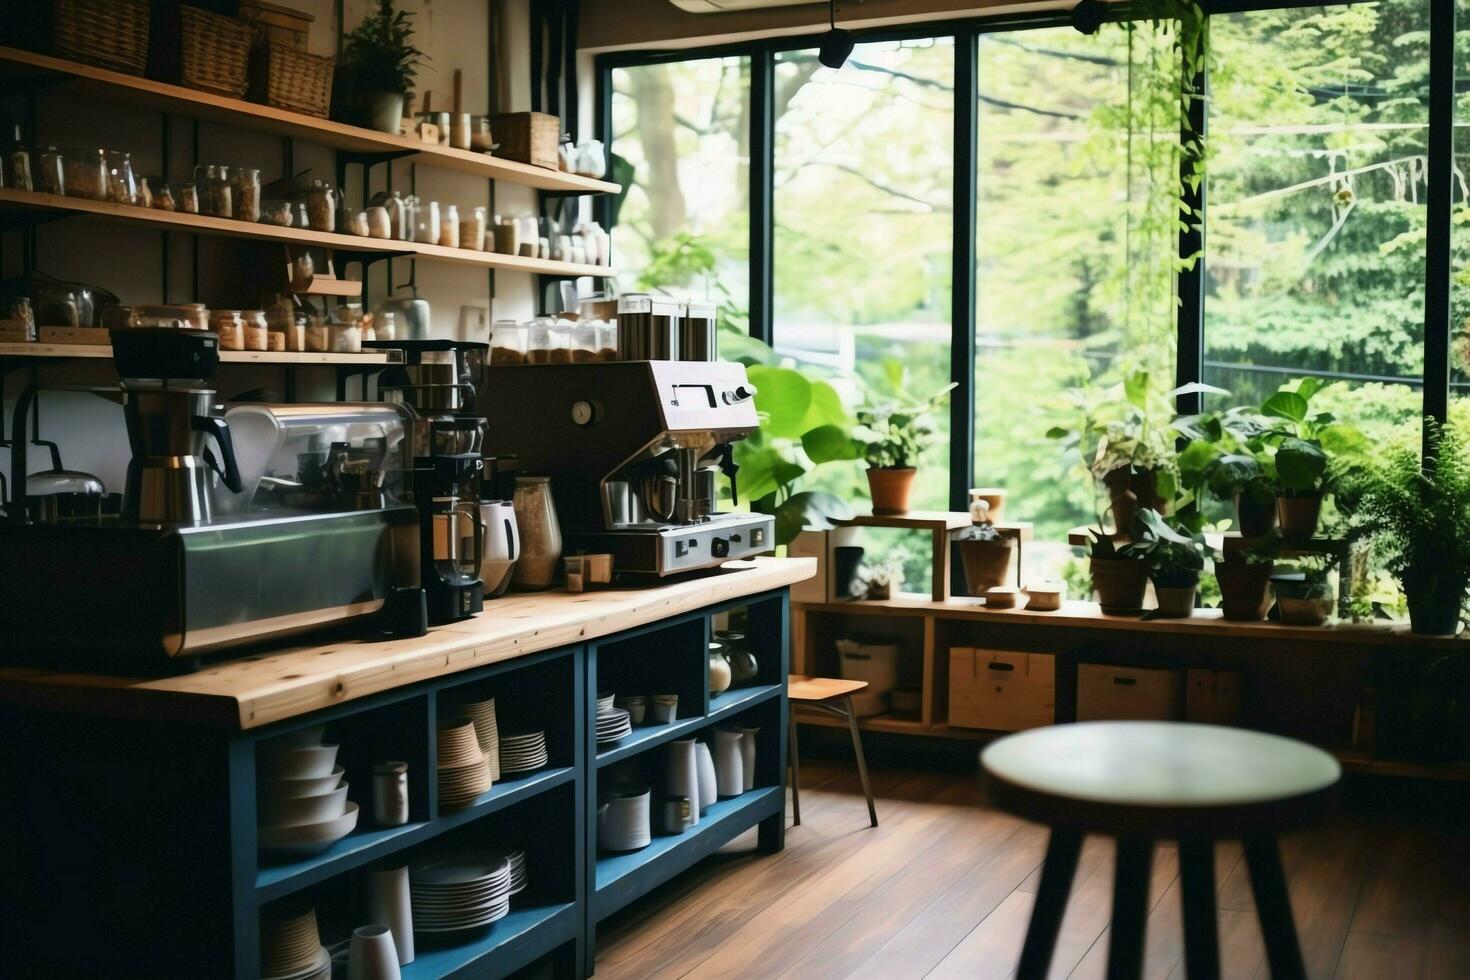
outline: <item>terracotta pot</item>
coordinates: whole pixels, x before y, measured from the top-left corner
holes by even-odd
[[[1158,494],[1156,489],[1157,475],[1154,469],[1135,471],[1120,468],[1105,475],[1101,480],[1109,493],[1115,531],[1127,534],[1131,528],[1138,509],[1142,507],[1151,508],[1164,515],[1168,510],[1168,504]]]
[[[1141,612],[1148,579],[1148,567],[1146,562],[1136,559],[1110,559],[1092,558],[1090,564],[1091,577],[1103,612],[1108,614],[1129,615]]]
[[[1197,582],[1186,586],[1162,586],[1155,582],[1154,590],[1157,600],[1157,609],[1153,612],[1156,617],[1179,618],[1189,618],[1194,611]]]
[[[1014,542],[1009,538],[1003,538],[997,541],[986,541],[964,540],[955,542],[962,559],[968,592],[972,595],[983,595],[987,589],[1005,584],[1010,570],[1012,555],[1014,551]]]
[[[1216,575],[1222,592],[1222,611],[1225,619],[1235,621],[1260,621],[1266,617],[1270,604],[1270,577],[1274,567],[1272,562],[1250,563],[1234,553],[1215,564]]]
[[[867,470],[873,514],[903,514],[909,510],[909,501],[917,470],[913,468],[890,469],[871,468]]]
[[[1276,510],[1283,540],[1293,543],[1302,543],[1311,539],[1316,533],[1322,504],[1322,494],[1284,496],[1279,494],[1276,498]]]
[[[1309,598],[1278,595],[1276,602],[1281,622],[1288,625],[1309,626],[1322,626],[1330,619],[1336,601],[1332,597],[1318,598]]]
[[[1236,493],[1235,504],[1238,525],[1241,535],[1245,537],[1259,537],[1270,533],[1277,523],[1277,508],[1272,504],[1261,504],[1250,493]]]

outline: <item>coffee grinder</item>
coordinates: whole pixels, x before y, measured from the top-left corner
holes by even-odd
[[[402,351],[405,363],[390,365],[377,378],[381,399],[404,406],[411,414],[412,497],[420,518],[421,575],[430,623],[443,623],[472,616],[483,609],[484,587],[480,572],[484,528],[480,511],[481,484],[484,465],[481,453],[487,420],[475,414],[475,378],[483,366],[488,344],[441,340],[395,340],[364,343],[365,347]]]

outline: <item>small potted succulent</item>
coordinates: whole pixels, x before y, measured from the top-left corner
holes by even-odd
[[[1321,626],[1327,623],[1333,612],[1335,597],[1328,577],[1335,560],[1330,555],[1306,555],[1296,559],[1291,566],[1284,566],[1273,574],[1271,582],[1276,598],[1276,607],[1281,622],[1288,625]]]
[[[406,99],[412,90],[416,72],[425,60],[425,55],[411,43],[414,30],[407,11],[395,10],[392,0],[378,0],[377,10],[367,15],[344,39],[339,76],[352,92],[352,106],[361,124],[378,131],[399,133]]]
[[[1090,575],[1102,612],[1111,615],[1137,615],[1141,613],[1148,582],[1149,566],[1146,554],[1138,548],[1134,542],[1120,544],[1112,537],[1095,528],[1089,528]]]
[[[865,567],[862,574],[862,580],[866,588],[866,600],[886,600],[892,598],[894,594],[901,592],[904,581],[904,570],[902,561],[895,558],[889,558],[874,566]]]
[[[1245,547],[1226,551],[1221,559],[1215,562],[1215,573],[1221,592],[1221,609],[1225,619],[1235,621],[1258,622],[1266,618],[1271,602],[1271,576],[1274,569],[1274,561],[1280,547],[1280,532],[1275,530]]]
[[[997,530],[992,522],[985,521],[973,525],[968,529],[959,533],[954,542],[962,560],[968,591],[971,595],[982,595],[989,589],[1006,583],[1015,549],[1015,540]]]
[[[851,433],[862,449],[862,454],[868,465],[867,473],[873,514],[902,514],[908,511],[918,458],[934,436],[930,414],[956,384],[952,383],[925,401],[867,407],[856,412],[857,424]]]
[[[1157,602],[1157,609],[1150,614],[1150,618],[1187,618],[1192,615],[1200,576],[1210,551],[1201,532],[1189,529],[1176,519],[1167,519],[1153,510],[1141,510],[1138,517],[1147,530],[1147,534],[1135,537],[1134,550],[1146,556]]]

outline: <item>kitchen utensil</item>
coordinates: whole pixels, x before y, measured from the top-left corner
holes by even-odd
[[[485,536],[481,548],[480,576],[483,581],[487,599],[496,597],[504,593],[511,583],[515,565],[520,553],[520,538],[513,502],[501,500],[481,500],[480,513]]]

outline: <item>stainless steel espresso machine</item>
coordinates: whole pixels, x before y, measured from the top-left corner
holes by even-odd
[[[774,542],[774,521],[769,515],[716,512],[718,476],[736,477],[729,446],[758,428],[753,389],[741,364],[711,361],[630,361],[490,367],[485,386],[489,420],[488,452],[519,457],[524,472],[549,475],[568,552],[612,553],[615,574],[621,579],[666,576],[717,566],[725,561],[770,551]]]
[[[412,636],[425,630],[423,597],[418,585],[417,510],[402,500],[403,452],[412,421],[405,411],[388,405],[241,405],[222,412],[209,381],[218,362],[218,336],[201,330],[115,330],[112,338],[119,385],[74,387],[122,404],[131,448],[121,515],[41,518],[22,500],[0,531],[0,602],[5,624],[0,663],[90,669],[117,674],[165,674],[198,666],[199,658],[359,618],[375,633]],[[24,439],[12,447],[13,486],[26,487],[27,465]],[[14,417],[22,432],[41,386],[22,393]]]

